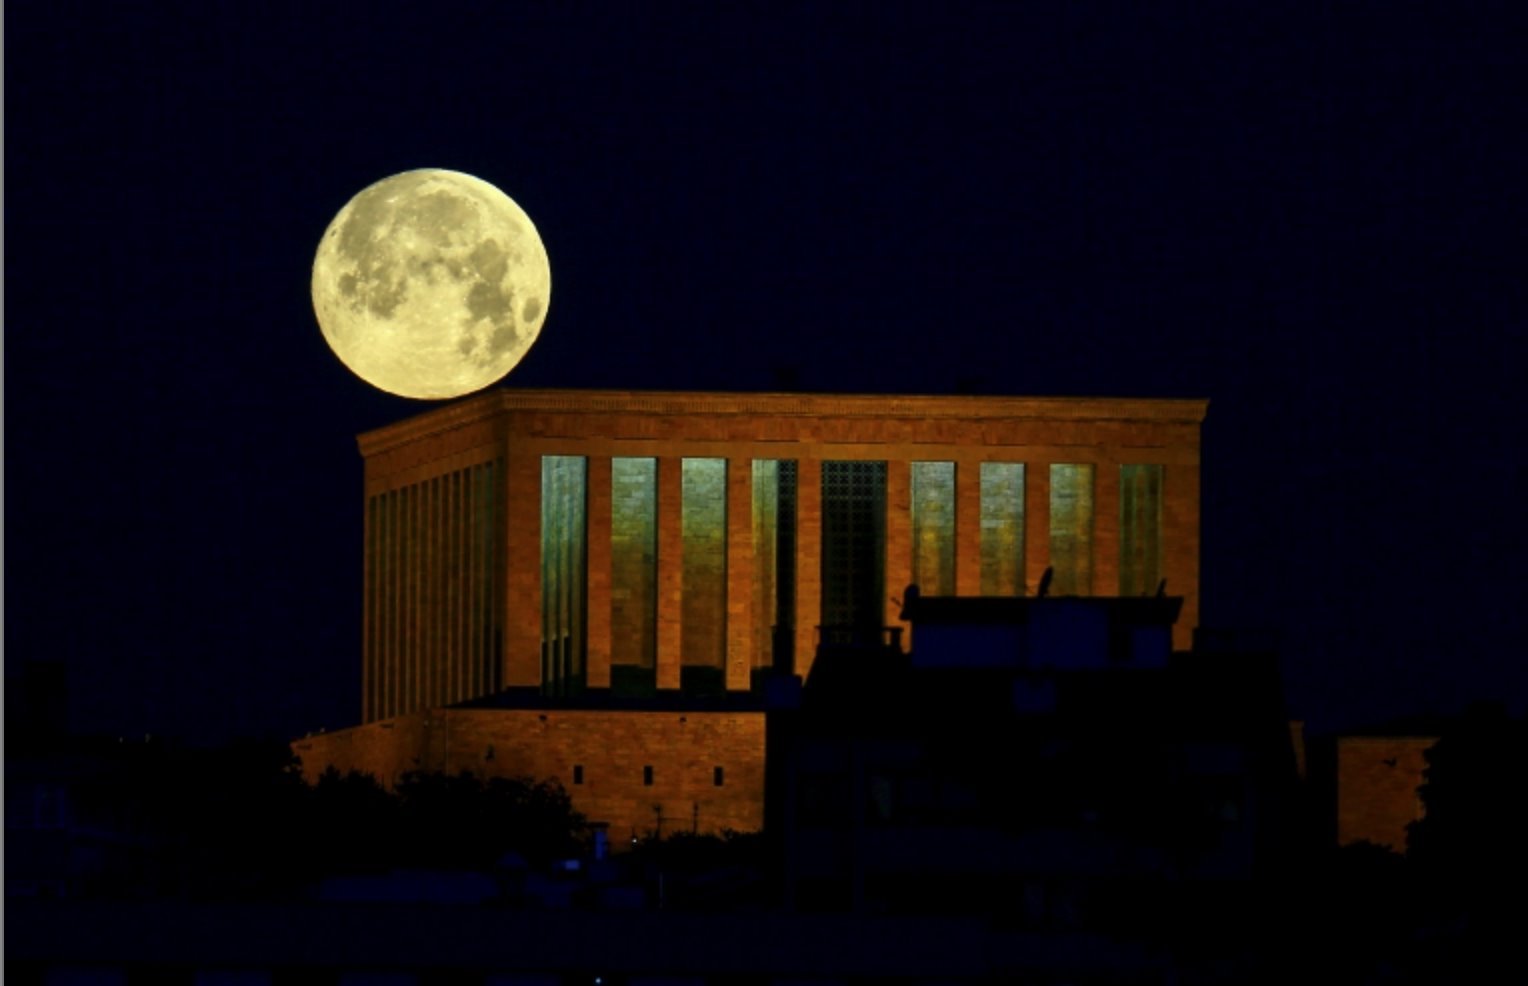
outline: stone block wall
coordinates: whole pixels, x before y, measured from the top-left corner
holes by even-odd
[[[763,828],[765,719],[762,712],[432,709],[339,731],[307,737],[292,744],[310,784],[328,767],[370,773],[387,786],[412,769],[557,781],[568,791],[574,807],[593,821],[608,822],[612,839],[618,842],[660,831],[755,832]]]
[[[1422,817],[1423,807],[1416,790],[1422,783],[1426,763],[1423,753],[1437,741],[1437,737],[1339,737],[1336,742],[1337,839],[1340,846],[1366,840],[1404,853],[1406,846],[1407,824]]]

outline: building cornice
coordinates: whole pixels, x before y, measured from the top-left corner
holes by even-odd
[[[1209,402],[1204,399],[896,395],[711,392],[500,388],[475,395],[357,436],[361,454],[366,457],[436,434],[507,414],[527,413],[689,416],[831,417],[841,419],[935,419],[977,421],[1012,420],[1153,422],[1198,425],[1203,422]]]

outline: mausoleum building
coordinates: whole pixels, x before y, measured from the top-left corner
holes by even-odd
[[[407,769],[466,769],[557,778],[592,817],[637,830],[668,817],[708,830],[762,825],[763,717],[760,684],[767,669],[807,676],[820,643],[848,639],[913,645],[898,617],[907,585],[933,596],[1024,596],[1101,596],[1153,596],[1163,584],[1184,603],[1173,642],[1186,649],[1198,619],[1201,400],[700,393],[498,389],[434,409],[359,437],[365,468],[361,726],[297,742],[310,776],[332,763],[393,775]]]

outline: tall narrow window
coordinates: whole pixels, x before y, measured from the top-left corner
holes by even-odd
[[[655,458],[612,458],[611,591],[611,639],[612,689],[620,691],[629,687],[640,691],[651,686],[656,660],[657,544],[657,463]]]
[[[980,512],[981,594],[989,596],[1017,596],[1025,594],[1024,545],[1024,523],[1025,467],[1023,463],[983,462],[980,467]]]
[[[794,623],[795,519],[795,488],[796,464],[794,460],[757,459],[752,462],[753,483],[752,522],[754,553],[753,593],[755,618],[754,667],[780,666],[790,667]]]
[[[825,461],[822,465],[821,615],[823,626],[864,632],[881,627],[884,617],[886,461]]]
[[[685,666],[721,669],[725,666],[726,636],[726,460],[718,458],[684,458],[682,462],[681,519],[682,542],[681,607],[681,663]]]
[[[955,462],[922,462],[911,463],[912,576],[923,594],[950,596],[956,593],[955,547]]]
[[[1158,464],[1133,464],[1120,466],[1120,596],[1149,595],[1155,591],[1163,573],[1162,554],[1162,503],[1164,467]]]
[[[542,688],[546,693],[564,695],[582,691],[586,638],[586,459],[578,456],[543,456],[541,500],[542,537],[541,550],[542,591]]]
[[[1053,464],[1050,468],[1050,560],[1054,571],[1051,591],[1052,595],[1087,595],[1091,593],[1093,512],[1093,466],[1089,464]]]

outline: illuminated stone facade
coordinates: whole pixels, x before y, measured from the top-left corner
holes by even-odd
[[[1424,817],[1424,809],[1418,790],[1423,783],[1427,765],[1425,754],[1438,740],[1437,736],[1357,736],[1340,736],[1335,741],[1336,829],[1337,845],[1345,845],[1366,841],[1403,853],[1407,846],[1407,825]]]
[[[1198,615],[1200,430],[1206,402],[1194,400],[799,395],[501,389],[456,402],[361,436],[366,501],[362,719],[372,724],[510,691],[567,704],[592,699],[744,698],[766,667],[807,675],[823,630],[897,627],[902,589],[916,581],[926,595],[1032,595],[1052,567],[1051,595],[1149,595],[1163,578],[1184,604],[1174,643],[1187,648]],[[304,758],[310,769],[329,755],[337,766],[361,762],[338,751],[351,741],[332,733]],[[721,766],[728,751],[718,746],[693,752]],[[575,752],[545,753],[560,764]]]
[[[869,621],[894,625],[901,588],[920,581],[926,594],[1033,594],[1046,567],[1055,566],[1052,595],[1149,594],[1162,577],[1186,603],[1176,642],[1185,647],[1197,619],[1200,424],[1206,407],[1199,401],[707,394],[497,390],[361,436],[367,474],[363,718],[369,721],[523,685],[566,694],[611,687],[613,669],[656,690],[678,689],[687,669],[707,670],[725,690],[748,690],[751,671],[774,663],[781,629],[790,633],[795,671],[808,671],[820,624],[865,620],[863,599],[881,600]],[[782,544],[794,555],[782,566]]]
[[[560,782],[578,809],[592,820],[606,822],[619,845],[630,838],[676,831],[758,831],[764,822],[765,720],[759,711],[437,708],[299,740],[292,746],[303,762],[305,776],[313,782],[327,765],[370,773],[389,786],[408,771],[470,772],[482,777],[523,777]]]

